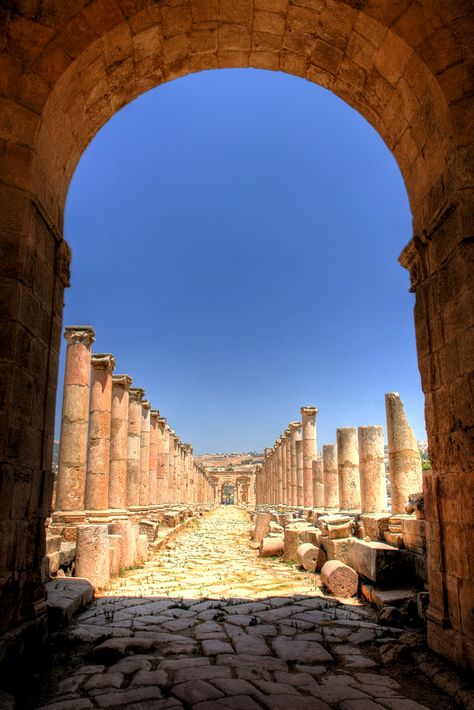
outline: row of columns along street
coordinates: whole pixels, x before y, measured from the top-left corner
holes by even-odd
[[[64,330],[67,343],[55,508],[47,534],[58,533],[62,539],[76,541],[75,571],[77,576],[86,577],[99,589],[108,586],[110,575],[117,575],[120,569],[131,567],[145,561],[148,542],[155,540],[159,525],[167,515],[177,519],[189,514],[189,507],[203,505],[215,499],[213,485],[202,466],[194,461],[192,445],[182,442],[158,410],[153,409],[142,388],[132,386],[132,378],[126,374],[114,374],[115,359],[112,354],[92,354],[91,348],[95,338],[94,330],[88,326],[69,326]]]

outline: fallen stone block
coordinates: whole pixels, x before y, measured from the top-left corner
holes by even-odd
[[[270,524],[272,516],[270,512],[257,512],[255,523],[254,538],[255,541],[260,543],[263,538],[267,537],[270,529]]]
[[[350,538],[347,559],[347,564],[364,577],[382,586],[385,586],[399,582],[403,575],[402,563],[399,549],[380,542],[367,542],[354,538]]]
[[[286,527],[284,533],[284,542],[283,559],[288,562],[297,562],[297,550],[300,544],[305,541],[305,536],[307,525],[305,524],[300,525],[294,524],[290,527]]]
[[[297,550],[297,562],[306,570],[312,572],[319,571],[327,560],[327,556],[323,549],[316,546],[310,543],[302,543]]]
[[[352,538],[347,538],[336,540],[332,540],[327,537],[322,536],[320,539],[321,546],[327,554],[328,560],[338,560],[346,564],[348,559],[349,543]]]
[[[405,549],[422,554],[426,551],[426,544],[425,521],[414,517],[408,518],[401,518],[401,532]]]
[[[49,567],[49,575],[54,575],[58,573],[59,567],[60,551],[56,551],[48,554],[47,556]]]
[[[321,579],[324,585],[335,595],[344,598],[348,598],[353,596],[357,593],[358,585],[358,576],[354,569],[337,560],[331,560],[325,563],[321,571]]]
[[[74,562],[76,555],[76,543],[64,541],[61,544],[59,552],[59,567],[69,567]]]
[[[364,528],[364,534],[372,541],[384,541],[384,532],[388,530],[391,513],[371,513],[361,515],[361,522]]]
[[[268,557],[277,555],[279,556],[283,554],[284,544],[284,540],[282,536],[278,537],[266,537],[262,539],[259,545],[259,557]]]
[[[387,606],[394,607],[399,607],[405,602],[410,599],[415,599],[416,595],[416,590],[412,589],[405,589],[383,590],[374,587],[372,590],[372,602],[380,609]]]
[[[333,524],[327,523],[326,526],[327,534],[330,539],[341,539],[350,537],[353,533],[354,529],[354,524],[352,520],[346,523],[338,524]]]
[[[320,529],[316,527],[312,527],[307,529],[306,534],[306,540],[317,547],[321,547],[320,541],[322,537],[322,533]]]
[[[149,542],[153,542],[156,540],[158,533],[160,527],[158,522],[150,520],[141,520],[139,523],[139,530],[140,534],[144,534]]]
[[[54,552],[58,552],[60,548],[61,544],[61,535],[57,534],[53,534],[47,533],[46,536],[46,556]]]

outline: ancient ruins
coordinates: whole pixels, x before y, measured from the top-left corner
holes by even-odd
[[[473,315],[473,50],[474,8],[469,0],[434,2],[430,0],[219,0],[75,0],[3,1],[0,10],[0,207],[2,292],[0,386],[1,449],[0,660],[6,669],[18,667],[18,659],[40,658],[51,630],[46,579],[54,569],[57,540],[77,544],[77,567],[106,580],[112,568],[138,560],[160,520],[163,490],[171,500],[165,506],[179,518],[213,498],[207,477],[193,465],[192,453],[151,409],[126,374],[113,380],[113,355],[91,356],[91,331],[70,332],[69,378],[66,383],[60,471],[54,513],[52,455],[64,291],[69,285],[71,253],[63,235],[64,208],[71,177],[90,140],[118,110],[148,89],[197,71],[227,67],[251,67],[290,73],[331,90],[368,120],[391,151],[403,175],[413,219],[413,236],[398,258],[410,275],[419,368],[423,388],[431,470],[423,475],[423,513],[417,500],[406,510],[407,495],[419,491],[419,468],[397,397],[387,399],[392,511],[386,512],[380,462],[380,430],[340,428],[335,441],[324,445],[322,462],[315,458],[315,411],[307,407],[267,452],[264,468],[257,474],[258,515],[281,515],[279,504],[312,512],[313,546],[325,553],[347,546],[355,575],[379,573],[380,546],[388,545],[397,561],[405,551],[420,556],[426,539],[427,637],[429,648],[462,669],[474,670],[473,460],[472,347]],[[329,586],[351,591],[354,577],[337,558],[323,574]],[[414,707],[375,695],[341,695],[337,698],[362,700],[346,707]],[[306,548],[299,553],[303,564],[319,564],[319,554]],[[98,707],[96,701],[82,694],[76,708]],[[275,619],[280,612],[269,603],[258,614]],[[332,615],[343,638],[337,607],[317,612]],[[92,372],[89,403],[84,395],[89,368]],[[336,695],[327,693],[318,702],[336,703]],[[278,653],[287,654],[288,644],[277,641]],[[300,653],[317,640],[301,640]],[[298,529],[286,546],[300,543]],[[282,680],[296,669],[284,666]],[[160,707],[180,706],[165,699]],[[224,694],[213,687],[214,699]]]

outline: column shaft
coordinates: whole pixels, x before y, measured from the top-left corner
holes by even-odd
[[[317,446],[316,441],[316,415],[318,411],[316,407],[301,407],[302,423],[303,457],[303,469],[304,507],[311,507],[313,504],[312,464],[316,457]]]

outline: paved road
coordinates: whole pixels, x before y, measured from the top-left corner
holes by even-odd
[[[190,708],[194,710],[238,709],[299,710],[416,710],[441,706],[426,688],[389,675],[379,663],[378,649],[403,632],[376,625],[370,610],[354,601],[349,606],[324,596],[318,586],[319,576],[306,573],[275,559],[260,560],[248,541],[249,515],[233,506],[221,507],[194,523],[141,569],[130,571],[115,581],[112,589],[80,615],[69,633],[69,640],[89,644],[86,658],[60,681],[45,707],[49,710],[86,710],[96,708],[143,710]]]

